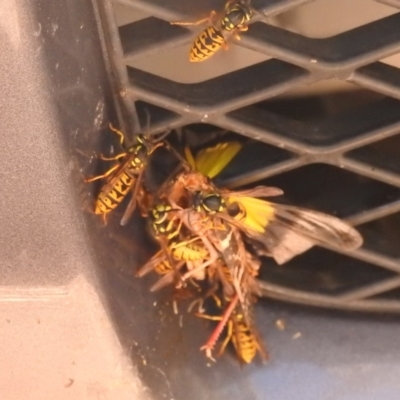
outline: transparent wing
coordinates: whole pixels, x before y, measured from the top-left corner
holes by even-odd
[[[136,273],[135,276],[140,277],[142,277],[153,271],[155,267],[165,260],[166,258],[165,254],[161,250],[151,257],[149,261],[144,264]]]
[[[284,192],[280,188],[263,186],[259,186],[246,190],[229,192],[229,196],[243,197],[264,198],[282,195]]]
[[[141,170],[137,178],[132,187],[132,196],[127,206],[120,223],[122,226],[126,225],[136,208],[138,197],[139,190],[141,189],[144,170]]]
[[[315,211],[273,203],[258,199],[230,195],[227,201],[229,205],[236,201],[244,212],[239,221],[226,215],[218,215],[236,226],[252,240],[260,243],[255,248],[261,254],[268,255],[274,258],[278,264],[283,264],[295,256],[304,252],[316,244],[323,244],[347,251],[356,249],[362,245],[363,240],[359,232],[346,222],[330,215]]]
[[[317,243],[325,244],[345,250],[354,250],[360,247],[363,243],[363,239],[359,232],[348,223],[336,217],[320,212],[290,206],[275,204],[276,210],[275,217],[275,221],[288,228],[313,240]]]

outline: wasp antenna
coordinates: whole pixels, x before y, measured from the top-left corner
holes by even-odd
[[[165,141],[165,147],[171,152],[175,155],[175,156],[181,163],[186,169],[188,165],[188,164],[184,157],[173,147],[172,147],[168,141]]]
[[[146,108],[144,108],[144,111],[146,115],[146,122],[145,127],[147,127],[143,130],[142,128],[142,132],[148,132],[150,129],[150,124],[151,118],[149,110]]]
[[[171,130],[170,128],[169,130],[168,130],[155,139],[156,143],[157,142],[161,141],[170,134]]]

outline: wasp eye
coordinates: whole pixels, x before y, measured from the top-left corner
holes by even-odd
[[[225,207],[225,203],[222,197],[218,195],[212,194],[208,195],[202,199],[202,203],[204,208],[209,212],[219,212],[223,211]]]
[[[227,209],[229,216],[235,218],[241,215],[243,212],[241,208],[237,202],[236,202],[229,204],[229,205]]]

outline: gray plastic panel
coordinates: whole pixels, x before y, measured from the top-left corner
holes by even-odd
[[[101,49],[91,2],[71,1],[53,1],[31,2],[7,0],[2,2],[0,12],[1,95],[0,102],[2,131],[0,139],[2,189],[0,242],[1,250],[0,320],[1,324],[0,398],[5,399],[116,399],[147,398],[144,388],[124,354],[103,301],[105,296],[99,280],[100,276],[89,241],[90,228],[86,227],[76,189],[82,181],[76,151],[84,143],[97,135],[102,121],[108,121],[112,108]]]
[[[241,44],[281,59],[268,61],[196,87],[200,94],[191,98],[193,104],[183,108],[186,87],[130,66],[129,79],[110,1],[100,2],[98,11],[89,1],[70,0],[31,2],[5,0],[0,10],[1,86],[1,121],[2,201],[0,314],[2,350],[1,354],[0,397],[4,399],[141,399],[221,399],[398,399],[399,353],[397,349],[398,325],[394,318],[310,309],[262,299],[257,308],[257,323],[271,350],[271,363],[241,368],[230,351],[213,366],[198,352],[212,325],[190,317],[181,306],[179,315],[173,315],[169,291],[154,295],[147,292],[152,279],[134,279],[131,274],[155,249],[146,237],[144,222],[137,218],[125,229],[118,225],[118,212],[105,230],[94,216],[85,213],[96,187],[83,184],[83,178],[104,167],[94,157],[95,151],[109,151],[112,143],[106,128],[109,121],[126,125],[138,129],[133,98],[139,111],[149,107],[152,117],[152,132],[203,121],[264,142],[268,160],[260,159],[260,165],[247,163],[257,142],[248,141],[242,160],[225,173],[231,184],[243,185],[269,179],[281,179],[288,201],[337,213],[365,226],[366,246],[352,258],[317,248],[301,257],[280,276],[274,265],[269,265],[265,294],[279,300],[337,308],[377,311],[399,311],[399,266],[395,247],[386,248],[396,235],[399,208],[397,170],[384,163],[394,158],[364,159],[362,149],[372,150],[377,143],[398,135],[396,69],[374,61],[397,50],[397,32],[389,33],[395,17],[369,26],[382,38],[381,49],[373,39],[362,49],[347,50],[338,58],[350,57],[339,66],[325,62],[315,67],[303,55],[277,48],[277,43],[288,34],[281,29],[253,25]],[[330,77],[353,80],[356,84],[393,98],[374,97],[366,112],[316,123],[311,118],[303,122],[284,113],[285,100],[278,97],[287,91]],[[153,15],[170,34],[163,36],[163,46],[190,42],[191,36],[184,30],[165,24],[170,20],[194,16],[215,7],[219,2],[138,1],[123,2]],[[308,1],[253,2],[271,16]],[[313,191],[304,193],[295,180],[308,168],[314,168],[308,182]],[[349,280],[331,264],[341,258],[350,271],[354,264],[362,277],[352,273]],[[157,40],[149,36],[135,56],[156,50]],[[312,290],[307,292],[299,279],[289,280],[302,267]],[[342,199],[349,188],[363,194],[357,209],[357,195],[348,203]],[[321,192],[315,183],[323,171],[329,176]],[[215,86],[231,83],[231,100]],[[129,28],[147,33],[151,20]],[[328,183],[342,182],[341,191],[327,191]],[[264,76],[257,82],[245,79],[255,71]],[[285,332],[274,327],[277,319],[286,320]],[[276,104],[258,104],[277,96]],[[215,104],[206,94],[220,95]],[[370,34],[363,28],[350,35]],[[298,43],[312,43],[296,34]],[[325,105],[319,100],[308,104],[312,107]],[[270,31],[278,36],[263,40]],[[127,41],[125,49],[138,49]],[[345,45],[339,36],[337,48]],[[369,211],[354,213],[366,206]],[[355,288],[358,281],[366,285]],[[153,86],[160,83],[160,92]]]

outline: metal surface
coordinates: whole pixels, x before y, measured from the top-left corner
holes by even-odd
[[[366,239],[363,248],[340,258],[341,264],[347,266],[346,272],[337,266],[337,254],[325,251],[321,268],[317,248],[281,268],[268,260],[262,274],[267,278],[263,286],[265,296],[316,306],[359,310],[400,312],[400,301],[393,294],[400,285],[400,254],[395,250],[399,237],[396,229],[400,206],[400,179],[398,163],[400,136],[400,70],[380,61],[400,52],[400,14],[393,8],[376,5],[375,9],[365,16],[366,22],[349,18],[348,25],[332,36],[315,32],[316,38],[299,34],[287,16],[311,1],[254,1],[252,5],[260,12],[240,42],[230,43],[230,49],[201,64],[189,64],[187,52],[199,27],[187,29],[170,25],[168,21],[183,20],[192,21],[222,6],[220,1],[187,2],[126,0],[105,4],[108,27],[112,26],[113,57],[121,61],[119,83],[128,96],[123,97],[128,109],[134,101],[158,107],[152,114],[161,118],[151,127],[154,132],[195,123],[207,123],[268,144],[268,153],[261,154],[256,164],[250,151],[247,158],[243,157],[241,171],[233,174],[224,182],[232,187],[261,183],[275,185],[285,190],[285,200],[297,205],[319,209],[346,218],[358,227]],[[326,279],[302,287],[302,280],[291,279],[297,272],[325,275]],[[347,82],[334,91],[321,93],[317,85],[333,79]],[[325,2],[332,9],[351,9],[350,3],[342,1],[337,4]],[[109,13],[113,3],[117,19]],[[253,53],[239,53],[250,49]],[[284,21],[286,30],[279,26]]]

